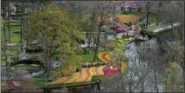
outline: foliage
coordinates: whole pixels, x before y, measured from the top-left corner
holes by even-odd
[[[75,65],[78,65],[81,60],[78,56],[75,56],[75,55],[80,53],[81,49],[78,42],[83,39],[83,37],[81,31],[80,26],[77,22],[79,21],[71,20],[69,12],[65,9],[61,9],[57,6],[56,5],[51,3],[52,4],[45,4],[44,8],[41,10],[37,12],[32,13],[32,14],[28,19],[26,26],[27,30],[26,28],[24,38],[28,43],[32,42],[34,40],[38,40],[38,41],[42,46],[44,50],[42,57],[43,62],[45,62],[45,71],[48,79],[50,76],[50,69],[52,58],[57,56],[60,57],[66,55],[70,55],[65,61],[63,64],[63,67],[62,72],[67,73],[74,71],[75,67]]]
[[[138,23],[136,26],[136,31],[139,32],[141,31],[141,27]]]
[[[76,51],[78,52],[80,50],[78,47],[77,39],[81,39],[83,38],[80,32],[80,30],[79,25],[72,20],[70,19],[69,14],[67,10],[63,10],[59,8],[53,4],[48,4],[50,5],[46,5],[44,9],[38,12],[34,13],[33,13],[31,17],[29,17],[29,21],[28,21],[26,33],[27,33],[24,38],[29,40],[30,41],[37,39],[38,39],[41,44],[47,49],[49,48],[51,52],[60,51],[62,55],[63,54],[73,54],[77,52],[73,52]]]
[[[182,70],[179,64],[175,62],[174,63],[170,63],[169,67],[166,69],[165,77],[163,81],[165,84],[165,91],[170,92],[182,92],[183,88],[183,83],[181,82],[182,80],[182,73],[181,75],[182,71]]]
[[[119,64],[119,63],[123,62],[127,62],[127,61],[126,57],[124,53],[123,47],[128,43],[127,40],[117,39],[119,40],[114,41],[114,45],[116,45],[112,53],[112,59],[113,63]]]
[[[80,67],[81,67],[83,59],[80,55],[69,55],[71,56],[67,56],[69,57],[63,61],[62,65],[61,69],[62,67],[62,76],[70,75],[71,73],[75,72],[76,69]]]
[[[157,18],[154,16],[152,16],[149,20],[150,23],[156,23],[157,22]]]

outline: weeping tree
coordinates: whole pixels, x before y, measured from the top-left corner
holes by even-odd
[[[79,21],[77,22],[81,25],[82,29],[82,33],[83,31],[86,35],[86,39],[88,40],[88,51],[86,52],[90,53],[91,49],[90,45],[95,38],[95,34],[94,36],[92,32],[95,32],[96,30],[96,15],[97,13],[95,5],[96,5],[96,2],[92,1],[82,1],[84,2],[80,1],[54,1],[62,8],[68,9],[71,15],[71,16],[73,19],[74,20]]]
[[[59,57],[66,55],[68,55],[68,57],[72,55],[78,55],[78,54],[80,51],[81,50],[78,44],[78,40],[84,39],[80,31],[81,30],[77,22],[71,19],[67,10],[61,9],[54,4],[52,3],[50,4],[46,4],[42,10],[32,14],[29,18],[27,25],[28,30],[24,33],[27,33],[24,38],[30,41],[37,39],[38,41],[42,46],[44,50],[44,52],[42,56],[43,62],[45,63],[45,67],[46,77],[49,78],[50,74],[51,62],[53,57],[57,55]]]

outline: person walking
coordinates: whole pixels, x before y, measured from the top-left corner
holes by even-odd
[[[100,92],[101,88],[100,87],[101,80],[97,80],[96,83],[97,88],[97,92]]]

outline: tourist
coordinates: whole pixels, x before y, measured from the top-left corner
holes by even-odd
[[[97,91],[100,92],[100,86],[101,80],[97,80],[96,83],[97,87]]]

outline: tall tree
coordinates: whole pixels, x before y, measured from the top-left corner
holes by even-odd
[[[1,35],[2,37],[1,38],[1,42],[2,44],[1,49],[3,52],[1,53],[3,53],[1,57],[3,57],[1,58],[5,60],[1,60],[3,61],[1,62],[5,61],[4,62],[6,65],[6,76],[8,81],[9,79],[10,73],[9,75],[10,69],[10,63],[8,62],[7,47],[7,40],[8,42],[7,38],[7,34],[6,30],[7,32],[6,27],[7,23],[6,18],[6,7],[7,3],[5,2],[3,2],[3,8],[4,6],[3,11],[3,19],[4,19],[2,23],[3,23],[3,29],[1,26],[1,28],[3,31],[3,35]]]
[[[98,14],[98,19],[99,17],[98,21],[99,19],[98,23],[99,21],[98,26],[98,28],[96,42],[95,41],[96,46],[94,51],[95,51],[94,57],[93,61],[96,61],[97,57],[97,54],[99,50],[100,40],[100,35],[102,31],[102,27],[105,23],[108,17],[108,14],[110,14],[112,10],[111,7],[111,2],[107,1],[103,2],[104,1],[98,3],[100,4],[97,4]]]
[[[8,4],[8,40],[10,43],[11,39],[11,34],[10,29],[11,31],[10,26],[10,14],[11,16],[10,7],[10,0],[8,0],[7,4],[8,2],[7,6]]]
[[[151,11],[150,10],[151,6],[151,2],[147,2],[146,4],[146,8],[147,16],[146,27],[148,27],[149,23],[149,18]]]
[[[31,40],[39,39],[38,40],[39,42],[42,46],[44,50],[43,57],[43,62],[45,62],[45,70],[47,78],[49,78],[49,71],[51,64],[52,59],[56,54],[57,51],[59,54],[59,56],[66,55],[72,55],[80,52],[80,49],[77,41],[84,38],[83,37],[82,34],[81,36],[79,25],[75,22],[77,21],[71,20],[71,19],[67,10],[62,9],[58,8],[55,4],[47,4],[41,11],[32,14],[29,19],[30,22],[28,22],[27,27],[28,28],[32,28],[30,29],[32,30],[28,29],[26,33],[29,33],[23,38],[28,38]]]

